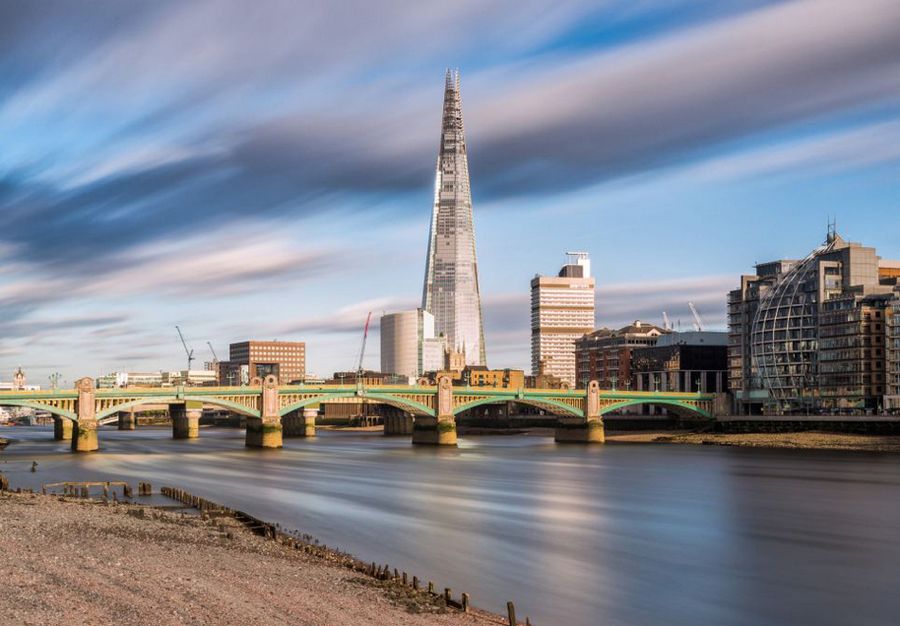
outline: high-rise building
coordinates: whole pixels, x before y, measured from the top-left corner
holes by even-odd
[[[401,375],[412,383],[426,372],[439,370],[443,367],[445,342],[443,338],[435,337],[435,327],[434,316],[421,308],[413,310],[382,315],[380,322],[381,372]]]
[[[898,263],[882,260],[873,248],[847,242],[831,229],[826,241],[801,260],[779,261],[757,265],[757,275],[742,277],[742,287],[729,294],[729,380],[738,413],[790,413],[822,409],[878,409],[887,393],[886,338],[890,295],[898,280]]]
[[[531,355],[533,375],[541,374],[558,377],[572,387],[576,386],[576,371],[575,342],[594,330],[595,314],[594,278],[591,277],[589,255],[584,252],[568,252],[566,263],[555,277],[536,275],[531,282]]]
[[[276,376],[281,384],[304,380],[306,357],[304,342],[275,341],[249,341],[229,344],[229,361],[219,362],[219,383],[231,386],[246,385],[255,377],[264,378],[270,374]]]
[[[427,258],[422,308],[434,315],[436,334],[446,337],[448,349],[464,352],[468,365],[486,365],[486,358],[477,265],[473,216],[465,137],[461,106],[459,72],[447,70],[445,85],[441,138],[436,170],[433,207]]]

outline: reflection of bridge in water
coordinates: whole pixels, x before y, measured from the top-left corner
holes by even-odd
[[[171,414],[174,438],[198,437],[200,415],[204,406],[216,407],[247,416],[246,443],[249,447],[280,448],[285,427],[292,435],[315,436],[315,416],[304,410],[324,402],[360,401],[392,405],[412,415],[411,420],[393,419],[385,422],[386,434],[411,434],[413,444],[456,445],[456,416],[464,412],[485,405],[512,402],[534,406],[557,416],[556,440],[562,442],[604,442],[603,414],[638,405],[657,405],[677,415],[712,418],[715,396],[710,394],[620,391],[603,391],[594,380],[586,390],[507,389],[453,387],[449,377],[440,377],[436,386],[393,386],[307,385],[279,386],[275,378],[270,376],[244,387],[192,387],[96,389],[92,378],[79,379],[74,390],[0,392],[0,406],[19,406],[48,411],[54,415],[56,439],[71,439],[73,451],[92,451],[98,448],[98,425],[117,419],[122,429],[134,428],[134,412],[149,405],[166,406]]]

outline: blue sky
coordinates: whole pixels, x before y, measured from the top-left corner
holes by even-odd
[[[893,0],[798,1],[507,1],[310,3],[306,2],[12,2],[0,7],[0,380],[20,364],[38,385],[56,370],[67,380],[122,369],[177,369],[185,365],[175,323],[202,357],[210,340],[224,359],[229,342],[252,338],[308,341],[309,370],[323,375],[353,366],[365,314],[414,307],[420,302],[445,67],[461,69],[489,365],[528,368],[528,283],[533,274],[556,272],[567,249],[589,250],[598,282],[597,324],[615,326],[638,318],[659,323],[662,311],[688,325],[687,301],[695,302],[710,327],[724,328],[725,293],[758,261],[803,255],[822,240],[830,216],[846,238],[875,246],[884,257],[900,258],[900,8]],[[374,340],[365,365],[378,368],[378,340]]]

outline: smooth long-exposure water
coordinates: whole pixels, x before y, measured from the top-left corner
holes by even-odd
[[[120,479],[180,487],[287,527],[309,532],[328,545],[346,549],[366,561],[382,562],[458,592],[469,591],[476,605],[500,612],[512,598],[520,616],[540,625],[633,625],[892,624],[900,614],[900,458],[886,454],[725,448],[707,446],[620,444],[593,447],[556,445],[551,439],[531,436],[462,438],[458,450],[413,447],[407,438],[387,438],[377,433],[322,432],[316,440],[286,439],[284,450],[245,450],[242,430],[202,428],[200,440],[172,440],[168,428],[143,428],[132,432],[101,428],[101,452],[87,455],[70,454],[67,442],[54,442],[48,428],[3,428],[1,436],[20,439],[0,454],[0,468],[15,487],[36,487],[55,480]],[[29,472],[33,459],[39,462],[37,473]]]

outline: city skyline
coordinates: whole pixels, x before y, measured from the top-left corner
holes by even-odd
[[[534,274],[559,265],[565,249],[590,252],[597,278],[597,325],[620,326],[639,318],[659,325],[663,309],[687,325],[687,301],[696,303],[709,326],[724,330],[726,294],[755,261],[798,256],[821,242],[828,217],[836,217],[841,233],[896,259],[900,109],[896,76],[900,11],[892,2],[860,3],[675,3],[678,7],[568,4],[550,17],[536,5],[524,4],[514,19],[502,4],[485,16],[474,6],[406,15],[411,7],[374,8],[391,28],[347,51],[324,46],[325,70],[294,63],[345,25],[326,21],[310,45],[264,10],[259,18],[271,34],[265,47],[244,40],[240,11],[226,9],[210,48],[194,49],[191,28],[201,28],[212,5],[109,7],[107,20],[61,5],[51,20],[18,5],[0,8],[4,65],[0,71],[0,130],[10,146],[0,160],[0,378],[8,378],[20,364],[38,385],[57,369],[67,377],[122,369],[182,368],[183,353],[173,326],[180,324],[199,356],[208,339],[220,350],[243,338],[307,341],[311,371],[321,374],[352,367],[366,313],[417,307],[440,93],[433,85],[446,65],[461,66],[467,81],[466,115],[479,245],[486,338],[492,365],[529,368],[528,282]],[[62,14],[82,25],[81,34],[47,47]],[[751,60],[738,54],[743,45],[764,40],[770,48]],[[420,35],[441,24],[459,37],[430,41]],[[471,52],[487,31],[495,36],[476,54]],[[403,53],[421,43],[421,57],[413,62]],[[366,367],[378,364],[377,348],[367,355]],[[482,26],[470,30],[476,12]]]

